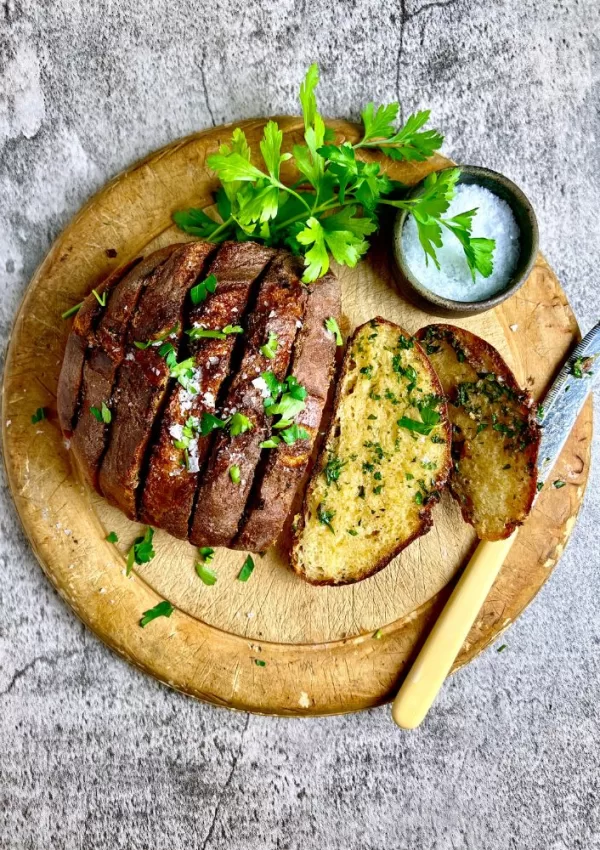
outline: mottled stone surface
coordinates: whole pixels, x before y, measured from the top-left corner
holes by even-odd
[[[448,683],[435,710],[419,732],[403,735],[392,725],[386,708],[361,715],[311,721],[252,717],[203,706],[161,687],[114,656],[83,628],[46,582],[25,540],[5,487],[0,507],[0,848],[158,848],[350,850],[567,850],[600,848],[600,578],[598,437],[594,469],[581,517],[559,567],[536,601],[504,639],[509,648],[500,655],[492,649]],[[4,339],[30,276],[61,229],[90,194],[133,160],[178,136],[208,125],[261,114],[296,111],[295,94],[305,67],[317,58],[324,78],[318,95],[326,115],[355,116],[366,100],[400,98],[406,111],[427,105],[446,134],[446,151],[457,159],[501,169],[525,188],[539,212],[542,247],[559,274],[585,331],[598,316],[600,108],[600,9],[597,0],[489,2],[398,0],[230,0],[161,2],[157,0],[0,0],[0,330]]]

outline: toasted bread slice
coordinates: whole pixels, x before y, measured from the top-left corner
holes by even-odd
[[[59,424],[64,434],[70,436],[73,428],[80,401],[80,393],[87,350],[96,344],[96,328],[104,309],[102,302],[106,303],[106,298],[111,296],[112,292],[124,276],[139,262],[139,258],[115,270],[104,280],[86,298],[75,316],[67,342],[57,388],[57,405]]]
[[[536,467],[540,433],[533,411],[531,395],[520,388],[512,372],[494,347],[469,331],[443,324],[435,324],[422,328],[417,334],[433,364],[449,402],[448,410],[453,429],[452,447],[453,469],[449,480],[450,490],[460,505],[464,520],[473,525],[480,539],[495,540],[506,538],[528,515],[535,497],[537,481]]]
[[[177,246],[169,246],[138,262],[113,291],[95,333],[95,342],[89,349],[83,371],[80,394],[80,405],[71,443],[72,452],[86,481],[93,487],[97,487],[98,470],[106,445],[109,428],[105,423],[99,422],[91,412],[92,408],[99,410],[111,399],[118,369],[124,357],[126,333],[141,291]]]
[[[282,530],[303,480],[312,454],[328,395],[335,366],[336,340],[325,324],[328,318],[340,319],[341,305],[341,290],[337,279],[331,272],[310,286],[303,322],[295,341],[290,372],[307,391],[304,408],[295,419],[296,423],[306,431],[307,437],[288,445],[283,440],[275,449],[265,450],[264,464],[257,474],[239,534],[232,544],[232,548],[262,552],[274,543]]]
[[[171,253],[168,259],[150,279],[141,296],[127,335],[126,353],[120,367],[112,400],[112,418],[107,447],[99,472],[99,486],[106,499],[121,510],[131,519],[137,519],[137,490],[142,472],[143,461],[151,439],[152,427],[167,393],[170,371],[165,358],[159,354],[160,347],[152,344],[143,349],[136,347],[135,342],[147,343],[167,339],[177,352],[181,338],[185,298],[189,290],[201,273],[207,259],[216,246],[209,243],[192,242],[183,244]]]
[[[306,492],[302,514],[296,518],[291,564],[297,573],[312,584],[346,584],[364,579],[383,567],[414,539],[427,532],[431,526],[431,512],[450,471],[450,427],[439,381],[421,347],[401,327],[377,317],[356,330],[349,344],[337,390],[335,410],[326,441]]]
[[[261,444],[268,436],[270,423],[264,408],[264,399],[256,380],[264,371],[271,371],[279,382],[286,377],[298,328],[304,315],[307,292],[300,279],[302,269],[298,260],[285,252],[280,252],[273,261],[260,285],[255,306],[249,317],[241,362],[226,395],[221,414],[227,417],[238,414],[248,420],[243,431],[235,435],[223,430],[219,431],[198,491],[190,529],[190,542],[198,546],[228,546],[237,534],[261,455]],[[274,337],[276,346],[272,352],[265,351],[266,343]],[[239,481],[232,481],[231,469],[237,467]]]
[[[178,382],[172,387],[153,448],[143,489],[141,516],[142,521],[161,528],[182,539],[186,538],[200,472],[203,468],[212,440],[210,436],[194,436],[190,442],[187,464],[182,444],[175,445],[188,421],[200,421],[204,413],[214,413],[217,399],[231,368],[236,334],[229,334],[224,339],[212,338],[188,339],[187,349],[180,359],[191,355],[194,359],[194,369],[201,377],[199,392],[193,395]],[[200,327],[210,331],[220,331],[229,325],[238,325],[244,318],[256,282],[273,256],[274,249],[252,242],[239,243],[229,242],[221,246],[205,274],[215,274],[218,282],[216,291],[204,301],[191,307],[188,320],[192,327]]]

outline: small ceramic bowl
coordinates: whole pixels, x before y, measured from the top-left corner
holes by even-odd
[[[393,232],[395,258],[400,274],[398,282],[399,287],[406,298],[421,309],[436,316],[449,317],[465,317],[484,312],[498,305],[511,296],[523,285],[533,267],[538,251],[539,238],[537,220],[531,204],[522,191],[511,181],[503,175],[488,169],[476,166],[459,166],[461,171],[458,183],[465,184],[478,184],[488,189],[509,204],[520,230],[520,254],[516,269],[505,288],[491,297],[477,301],[457,301],[443,297],[431,291],[413,276],[405,260],[402,241],[402,234],[408,211],[400,211],[396,217]],[[418,183],[408,197],[416,195],[422,187],[422,183]]]

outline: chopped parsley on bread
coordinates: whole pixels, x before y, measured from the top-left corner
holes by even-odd
[[[334,414],[327,437],[306,492],[302,512],[295,520],[292,566],[299,575],[313,584],[346,584],[366,578],[385,566],[404,548],[431,527],[431,511],[449,474],[451,433],[440,383],[421,346],[402,328],[382,318],[376,318],[357,328],[349,344],[338,384]]]
[[[453,466],[449,481],[450,490],[460,505],[464,520],[473,525],[480,539],[495,540],[506,538],[528,515],[536,493],[537,479],[536,465],[541,431],[535,419],[530,394],[520,388],[512,372],[494,347],[469,331],[443,324],[434,324],[422,328],[417,334],[439,377],[445,394],[449,401],[448,412],[453,430],[452,446]]]

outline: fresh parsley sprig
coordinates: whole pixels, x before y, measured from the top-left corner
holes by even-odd
[[[390,206],[409,211],[413,216],[417,225],[419,239],[427,259],[431,258],[438,270],[440,266],[435,249],[442,246],[442,233],[445,228],[454,234],[462,246],[473,280],[477,271],[484,277],[489,277],[493,270],[493,253],[495,246],[495,240],[472,236],[472,221],[477,211],[476,208],[459,214],[451,218],[443,217],[455,195],[456,186],[461,173],[459,167],[440,172],[433,172],[425,178],[421,192],[415,198],[402,200],[382,199],[381,203]]]
[[[430,118],[430,110],[420,111],[410,116],[405,124],[398,132],[394,127],[398,116],[399,104],[394,103],[376,108],[373,102],[369,102],[361,114],[364,128],[364,137],[354,148],[376,148],[382,150],[393,159],[405,161],[424,161],[433,155],[443,144],[443,136],[436,130],[421,130]]]
[[[444,138],[438,131],[425,128],[430,116],[429,111],[420,111],[410,116],[399,130],[396,125],[400,105],[396,103],[377,106],[369,102],[362,112],[364,132],[359,142],[334,144],[334,134],[327,128],[317,108],[315,90],[319,80],[318,66],[312,64],[299,90],[304,124],[304,144],[294,144],[291,154],[281,152],[283,135],[275,121],[267,122],[260,146],[264,170],[252,162],[251,149],[241,128],[234,129],[230,144],[224,144],[206,160],[222,182],[215,196],[219,220],[196,208],[174,213],[174,223],[190,234],[217,242],[227,239],[256,240],[275,246],[285,246],[304,257],[306,269],[302,280],[308,284],[327,273],[332,258],[340,264],[354,267],[369,248],[368,238],[379,228],[378,213],[384,205],[404,209],[413,215],[425,255],[439,268],[437,249],[441,247],[445,230],[453,233],[462,246],[471,274],[487,277],[492,273],[494,241],[472,236],[473,209],[448,219],[444,217],[455,194],[460,169],[430,174],[417,197],[397,196],[405,188],[389,179],[378,162],[367,162],[360,158],[361,151],[377,149],[396,161],[425,161],[441,147]],[[290,187],[281,180],[281,165],[291,159],[301,178]]]

